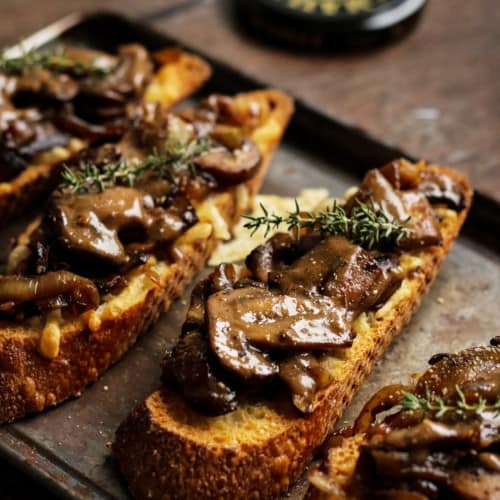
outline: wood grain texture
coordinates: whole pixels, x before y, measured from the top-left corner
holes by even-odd
[[[430,2],[416,30],[403,40],[373,51],[355,54],[314,55],[294,53],[267,46],[237,31],[231,19],[226,14],[225,1],[209,0],[172,18],[155,22],[155,27],[248,73],[284,89],[329,113],[356,125],[418,157],[423,157],[442,164],[449,164],[469,173],[476,187],[500,200],[500,84],[500,59],[498,53],[500,41],[500,11],[496,0],[435,0]]]

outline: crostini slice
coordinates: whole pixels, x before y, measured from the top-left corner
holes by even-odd
[[[184,289],[195,274],[201,269],[218,241],[230,237],[231,227],[248,208],[263,179],[274,150],[279,143],[293,111],[293,101],[285,94],[276,90],[260,90],[229,97],[212,95],[198,108],[183,111],[182,115],[164,114],[158,105],[146,105],[133,128],[121,143],[104,146],[94,152],[89,165],[65,171],[66,187],[54,194],[44,217],[33,222],[19,238],[9,257],[9,274],[0,278],[0,299],[4,305],[0,324],[0,421],[11,421],[78,395],[113,363],[117,361]],[[164,158],[158,148],[173,135],[174,140]],[[186,143],[186,134],[196,138]],[[199,147],[207,147],[199,152],[193,152]]]
[[[197,319],[196,308],[188,315],[180,342],[166,358],[164,371],[165,385],[136,407],[117,430],[114,449],[119,465],[135,498],[276,498],[294,483],[376,362],[391,342],[409,321],[436,275],[467,215],[472,199],[471,185],[465,176],[449,168],[400,160],[367,174],[360,188],[349,192],[349,201],[341,207],[333,206],[311,225],[307,221],[311,214],[292,213],[292,226],[297,228],[297,219],[304,217],[303,227],[319,230],[323,227],[341,227],[369,247],[362,224],[354,231],[352,223],[344,225],[345,217],[356,211],[357,221],[399,222],[410,231],[399,242],[388,269],[399,270],[399,285],[380,297],[368,278],[385,260],[386,256],[370,253],[377,262],[369,261],[365,250],[335,236],[321,239],[318,245],[304,237],[295,247],[288,235],[277,235],[247,258],[247,280],[257,281],[251,293],[239,281],[232,290],[220,291],[207,298],[204,318],[209,344],[200,342],[203,336],[189,336],[190,322]],[[348,310],[357,309],[357,314],[350,316],[352,331],[325,324],[325,317],[314,316],[313,306],[304,301],[289,303],[283,316],[283,301],[306,289],[306,296],[314,298],[320,273],[326,280],[316,306],[321,309],[325,294],[337,301],[342,296]],[[201,345],[199,358],[209,367],[190,374],[182,369],[192,361],[192,345]],[[294,365],[282,364],[291,358],[281,349],[284,342],[293,352],[313,354],[315,359],[294,359]],[[219,380],[223,385],[191,386],[200,372],[209,381]],[[392,216],[384,221],[373,217],[374,206]],[[299,319],[307,319],[307,326],[302,332],[291,319],[294,315]],[[345,259],[336,254],[341,246],[355,258]],[[349,277],[350,266],[337,268],[344,261],[360,268]],[[260,306],[253,310],[248,306],[264,296]],[[314,386],[313,398],[303,389]],[[313,248],[310,253],[298,249],[309,245]],[[410,219],[406,218],[410,206],[415,207]],[[292,374],[305,375],[306,384]],[[201,304],[195,293],[192,306]],[[286,330],[275,329],[278,320]],[[270,328],[254,328],[251,317],[254,323]],[[325,349],[328,342],[339,345]],[[337,280],[341,268],[342,281]]]

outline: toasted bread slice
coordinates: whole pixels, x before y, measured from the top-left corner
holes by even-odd
[[[436,275],[443,260],[457,236],[469,209],[472,197],[472,189],[466,177],[446,167],[428,166],[422,163],[417,168],[437,170],[451,176],[461,185],[465,194],[465,209],[458,213],[448,209],[435,207],[440,214],[443,245],[403,254],[401,260],[405,278],[401,286],[380,310],[359,316],[355,323],[357,336],[352,346],[325,358],[321,364],[331,375],[334,382],[317,394],[312,414],[302,417],[294,410],[286,394],[277,395],[272,401],[244,404],[231,413],[214,417],[204,416],[194,410],[173,390],[166,388],[157,391],[136,407],[117,431],[114,448],[119,464],[133,494],[137,499],[196,498],[274,498],[286,491],[298,477],[364,379],[390,343],[408,322]]]
[[[246,183],[214,195],[197,207],[200,222],[187,231],[175,244],[183,257],[171,265],[161,261],[148,263],[133,270],[129,276],[129,285],[117,295],[109,297],[95,310],[87,312],[69,323],[56,325],[59,353],[54,359],[47,359],[39,354],[39,343],[45,328],[54,326],[41,324],[41,318],[36,318],[31,326],[6,321],[0,322],[0,422],[11,421],[32,412],[38,411],[77,395],[90,383],[96,380],[110,365],[118,360],[136,340],[181,293],[192,278],[204,265],[219,238],[233,226],[242,212],[247,210],[251,198],[260,187],[274,150],[280,141],[293,111],[293,103],[287,95],[275,90],[264,90],[237,95],[234,100],[243,106],[265,101],[271,111],[250,136],[260,149],[263,160],[256,176]],[[33,231],[36,221],[27,231]]]
[[[18,216],[52,190],[58,182],[61,164],[75,156],[89,144],[85,141],[75,138],[70,140],[66,147],[58,147],[38,155],[34,163],[25,169],[16,177],[10,181],[0,183],[0,220],[6,221],[13,216]],[[145,92],[145,100],[152,102],[163,102],[167,107],[172,107],[197,90],[209,78],[211,71],[209,65],[200,58],[176,49],[169,49],[160,52],[155,56],[161,65]]]

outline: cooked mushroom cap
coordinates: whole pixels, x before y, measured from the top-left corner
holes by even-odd
[[[247,140],[239,148],[232,150],[225,147],[217,147],[212,149],[195,160],[195,164],[201,169],[209,173],[222,185],[232,185],[241,183],[246,181],[253,177],[259,168],[261,161],[261,155],[259,149],[256,144],[251,141]]]
[[[384,210],[389,217],[394,218],[400,223],[404,223],[410,218],[408,225],[411,234],[400,243],[401,248],[409,250],[422,247],[441,244],[442,237],[438,220],[425,195],[417,190],[401,191],[396,190],[382,173],[375,168],[367,173],[359,190],[348,203],[347,210],[353,207],[357,200],[364,203],[373,203]]]
[[[440,396],[447,402],[454,401],[458,398],[456,387],[459,386],[464,393],[468,401],[476,401],[481,397],[490,401],[500,396],[500,347],[488,346],[481,346],[468,349],[455,354],[448,355],[432,366],[422,375],[417,384],[416,393],[423,396],[428,391]]]
[[[239,315],[242,311],[237,311],[231,308],[226,296],[234,294],[238,297],[249,292],[245,289],[222,291],[210,296],[207,302],[207,319],[210,345],[219,362],[228,370],[238,375],[245,380],[257,380],[273,377],[278,371],[278,366],[266,355],[250,344],[243,329],[239,328]],[[243,324],[248,324],[243,320]]]
[[[137,234],[138,241],[163,242],[171,241],[196,222],[196,216],[188,202],[182,204],[178,208],[175,204],[167,209],[154,206],[154,201],[151,196],[137,189],[124,187],[113,187],[102,192],[76,195],[65,195],[54,198],[45,223],[49,225],[49,229],[55,232],[57,247],[66,256],[73,256],[72,260],[83,257],[91,261],[99,261],[118,266],[126,264],[129,259],[121,236],[128,233]]]
[[[353,336],[345,310],[336,306],[329,298],[320,296],[310,297],[284,295],[260,288],[249,287],[219,292],[209,297],[207,304],[208,327],[211,345],[221,362],[235,367],[241,365],[246,369],[244,359],[248,350],[266,365],[266,372],[272,368],[260,352],[254,350],[252,345],[273,350],[284,350],[329,349],[352,345]]]
[[[295,407],[304,413],[309,413],[313,411],[314,407],[314,397],[317,391],[325,387],[331,382],[331,378],[328,372],[323,369],[315,357],[312,354],[304,353],[293,356],[279,364],[279,378],[284,381],[292,394],[292,399]]]
[[[186,399],[203,413],[212,413],[221,414],[235,409],[237,395],[227,384],[215,375],[208,359],[208,348],[206,340],[199,331],[191,331],[181,338],[171,353],[167,354],[163,362],[163,379],[167,381],[173,381],[180,386]]]
[[[99,303],[100,299],[98,290],[92,281],[72,273],[65,271],[48,272],[48,273],[38,276],[29,277],[17,276],[0,276],[0,303],[12,303],[15,305],[28,302],[42,305],[51,299],[58,300],[61,305],[71,304],[85,309],[96,307]]]

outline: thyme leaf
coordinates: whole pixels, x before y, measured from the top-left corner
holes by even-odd
[[[410,235],[407,226],[410,218],[401,223],[394,218],[389,217],[382,208],[375,207],[373,203],[367,204],[357,201],[349,216],[342,206],[335,201],[332,206],[319,213],[302,212],[296,199],[295,202],[295,210],[284,217],[279,215],[269,213],[265,206],[261,203],[262,216],[245,215],[244,218],[248,220],[244,227],[250,230],[252,235],[263,226],[265,238],[273,230],[277,229],[281,224],[285,224],[288,230],[294,232],[299,238],[301,229],[312,229],[318,231],[324,236],[342,235],[354,242],[368,249],[373,248],[382,244],[397,245]]]
[[[57,73],[70,73],[76,76],[106,76],[112,69],[92,63],[86,63],[72,59],[65,54],[63,49],[50,52],[44,52],[32,50],[28,50],[16,57],[6,57],[5,52],[0,55],[0,72],[9,75],[22,75],[25,71],[37,68],[42,68]]]
[[[449,413],[453,413],[459,416],[465,416],[469,414],[473,414],[480,415],[485,412],[493,412],[495,416],[500,415],[500,397],[492,404],[488,404],[484,398],[480,398],[477,403],[468,403],[464,394],[457,384],[456,388],[458,399],[455,404],[446,404],[440,396],[431,395],[428,390],[425,397],[419,397],[409,392],[403,391],[404,400],[400,403],[403,410],[422,411],[425,415],[433,413],[435,418],[440,419]]]
[[[132,187],[142,175],[148,172],[154,172],[160,177],[167,178],[175,183],[180,172],[187,169],[193,175],[197,172],[194,163],[194,159],[208,151],[211,146],[211,140],[203,138],[184,143],[179,142],[167,144],[162,152],[154,152],[143,160],[138,162],[129,162],[125,159],[100,166],[90,163],[83,165],[76,169],[64,165],[62,173],[62,182],[58,188],[62,191],[68,191],[74,194],[79,193],[86,193],[97,190],[101,192],[110,187],[121,185]]]

